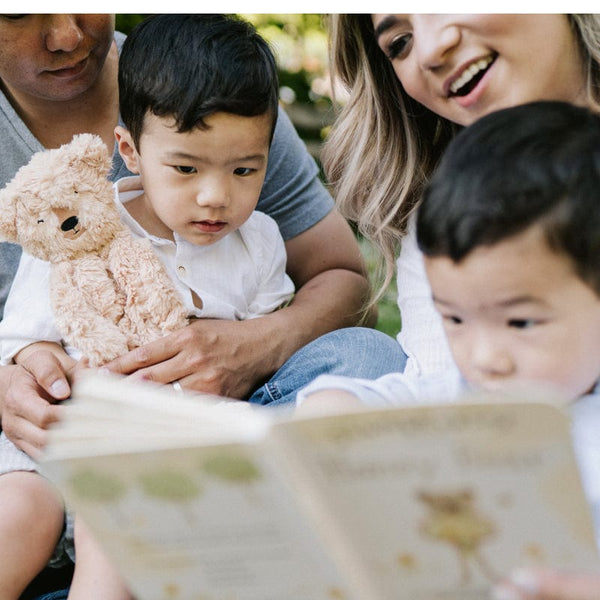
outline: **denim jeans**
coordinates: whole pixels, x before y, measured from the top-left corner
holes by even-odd
[[[293,402],[298,391],[321,374],[342,375],[367,379],[374,379],[391,372],[403,372],[407,358],[397,340],[377,330],[360,327],[351,327],[333,331],[318,338],[305,346],[292,355],[267,383],[258,389],[250,396],[249,401],[253,403],[272,406]]]

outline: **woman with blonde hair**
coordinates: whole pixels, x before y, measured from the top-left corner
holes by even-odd
[[[452,366],[440,320],[434,309],[415,237],[413,213],[423,189],[447,144],[459,129],[496,110],[536,100],[564,100],[600,112],[600,15],[492,15],[354,15],[332,15],[330,22],[330,50],[332,78],[345,86],[349,95],[325,145],[322,159],[336,200],[345,217],[357,223],[360,232],[379,248],[385,268],[382,289],[392,280],[397,253],[398,300],[403,326],[398,339],[408,357],[406,371],[416,373],[434,372]],[[493,590],[495,600],[591,600],[600,598],[600,575],[559,573],[547,570],[517,570]]]
[[[384,267],[382,291],[394,275],[394,262],[402,244],[397,263],[398,302],[403,326],[397,338],[408,357],[406,371],[420,373],[433,372],[449,367],[451,361],[439,319],[434,310],[410,219],[424,186],[450,139],[461,127],[494,110],[535,100],[565,100],[600,111],[600,15],[517,14],[449,15],[379,15],[351,14],[330,16],[330,59],[333,80],[341,82],[349,94],[322,151],[324,168],[340,210],[379,249]]]

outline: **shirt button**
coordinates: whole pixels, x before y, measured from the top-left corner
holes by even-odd
[[[180,265],[177,268],[177,270],[180,275],[184,275],[186,272],[186,270],[184,266]]]

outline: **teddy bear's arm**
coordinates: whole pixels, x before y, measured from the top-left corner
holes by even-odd
[[[108,259],[110,268],[117,284],[125,293],[125,313],[128,321],[127,326],[134,336],[136,346],[159,338],[166,334],[184,327],[187,323],[187,314],[181,299],[162,263],[152,248],[149,240],[133,238],[129,235],[123,235],[116,238],[110,249]]]
[[[73,260],[53,265],[50,280],[50,298],[57,326],[63,336],[64,340],[78,349],[90,360],[90,366],[99,366],[129,351],[126,338],[121,331],[118,324],[123,312],[123,301],[116,292],[114,284],[109,277],[103,262],[98,259],[82,261]]]

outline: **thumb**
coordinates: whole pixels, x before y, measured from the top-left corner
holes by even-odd
[[[33,376],[38,385],[42,388],[53,398],[57,400],[63,400],[69,397],[70,393],[70,386],[62,363],[52,352],[41,350],[32,353],[23,358],[20,364],[24,368]]]

